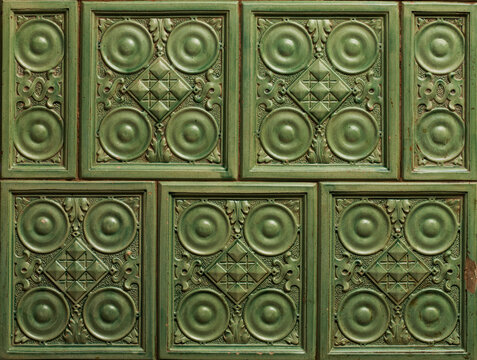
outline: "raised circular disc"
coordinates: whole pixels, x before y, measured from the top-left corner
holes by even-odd
[[[118,22],[110,26],[103,35],[100,44],[100,52],[105,63],[112,69],[118,72],[127,74],[135,72],[146,66],[153,56],[154,45],[150,34],[146,28],[140,24],[134,21],[127,20]]]
[[[136,217],[132,209],[124,203],[118,200],[108,199],[93,204],[87,212],[84,221],[84,230],[85,236],[91,245],[97,250],[104,253],[116,253],[126,248],[133,240],[137,232],[137,222]]]
[[[311,38],[305,29],[300,25],[296,23],[286,21],[277,23],[269,27],[262,36],[260,41],[259,48],[261,57],[266,66],[275,72],[282,74],[294,74],[305,68],[313,57],[313,50]]]
[[[39,341],[46,341],[51,340],[57,337],[64,331],[69,320],[70,314],[69,307],[63,295],[55,289],[44,287],[37,287],[26,292],[17,304],[16,317],[19,326],[23,333],[30,338]]]
[[[334,115],[327,124],[326,131],[326,138],[331,151],[337,156],[348,161],[357,161],[365,158],[371,154],[377,146],[379,139],[379,135],[378,126],[374,118],[370,114],[363,110],[358,108],[347,108]]]
[[[18,235],[23,244],[30,250],[37,253],[49,253],[59,248],[65,242],[70,230],[70,226],[67,215],[61,206],[55,202],[50,200],[35,200],[26,206],[22,213],[18,216],[17,229]]]
[[[184,334],[189,338],[198,342],[207,342],[215,340],[223,334],[229,323],[229,316],[230,310],[223,296],[212,290],[206,289],[198,289],[190,292],[183,297],[178,306],[176,319],[179,327]]]
[[[298,228],[293,214],[288,208],[283,205],[275,203],[264,203],[253,208],[250,212],[245,221],[244,228],[244,235],[250,247],[260,254],[268,256],[273,256],[281,254],[290,248],[296,240],[298,232]]]
[[[417,144],[424,155],[430,160],[438,162],[444,162],[452,159],[461,153],[464,146],[465,129],[464,122],[460,119],[458,115],[446,109],[439,108],[427,113],[418,121],[416,138]]]
[[[32,160],[42,161],[50,158],[57,153],[63,145],[64,134],[63,127],[63,122],[59,116],[54,111],[41,107],[35,107],[28,110],[21,112],[15,123],[13,139],[16,149],[24,156]]]
[[[174,114],[167,124],[165,134],[167,143],[173,153],[177,156],[185,160],[192,161],[199,160],[210,154],[217,144],[219,133],[217,124],[212,115],[200,108],[185,108]]]
[[[351,74],[356,74],[364,72],[374,64],[378,55],[378,41],[375,33],[372,28],[363,23],[355,21],[347,21],[336,26],[330,34],[327,40],[326,47],[327,55],[334,67],[344,73]]]
[[[185,73],[192,74],[200,73],[206,70],[212,66],[218,58],[220,47],[218,36],[212,27],[201,21],[192,20],[179,24],[170,34],[167,43],[167,55],[174,66]]]
[[[137,310],[134,302],[130,295],[120,289],[111,287],[100,289],[89,295],[84,305],[83,317],[85,326],[92,335],[101,340],[111,342],[119,340],[123,338],[131,332],[134,327],[136,320],[136,316]]]
[[[282,339],[290,333],[295,326],[297,315],[296,307],[293,301],[290,297],[280,290],[274,289],[263,289],[251,295],[248,300],[245,306],[243,315],[245,324],[249,332],[257,339],[268,342],[274,342]]]
[[[432,201],[425,201],[413,207],[407,217],[404,228],[406,237],[410,245],[417,251],[426,255],[436,255],[441,253],[448,249],[454,242],[457,236],[458,226],[456,216],[450,207],[440,202]]]
[[[349,293],[341,302],[339,306],[337,321],[341,331],[346,337],[355,342],[361,344],[371,343],[381,337],[387,329],[390,319],[390,311],[388,306],[382,295],[370,289],[360,289]]]
[[[365,255],[370,255],[375,253],[384,248],[389,238],[391,230],[391,225],[390,220],[382,208],[375,204],[366,202],[356,202],[347,207],[342,214],[338,226],[338,235],[344,247],[348,250],[356,254]]]
[[[136,109],[127,107],[129,108],[118,108],[109,112],[103,119],[99,127],[99,141],[106,152],[112,157],[119,160],[126,161],[135,159],[142,155],[147,149],[152,139],[152,128],[150,123],[144,115]]]
[[[230,234],[230,225],[227,217],[223,210],[217,206],[211,203],[197,203],[187,208],[181,215],[178,221],[178,236],[181,243],[186,249],[195,254],[204,256],[213,254],[224,248]]]
[[[63,33],[59,26],[50,20],[42,19],[33,19],[24,23],[16,33],[15,38],[15,46],[14,50],[16,59],[22,66],[35,72],[41,72],[53,69],[63,59],[64,53],[64,40]]]
[[[450,23],[445,21],[437,21],[426,25],[416,34],[415,49],[415,54],[417,62],[426,70],[436,74],[446,74],[456,69],[464,60],[465,52],[464,36],[457,27]]]
[[[302,112],[292,108],[281,108],[273,111],[265,117],[260,128],[260,141],[265,151],[272,157],[278,160],[285,161],[290,161],[298,159],[304,155],[311,145],[313,134],[313,129],[310,123]]]
[[[410,333],[416,338],[424,342],[434,343],[443,340],[451,334],[455,327],[457,322],[458,316],[456,305],[451,297],[440,290],[434,289],[424,289],[417,293],[412,295],[404,311],[404,317],[406,325]]]

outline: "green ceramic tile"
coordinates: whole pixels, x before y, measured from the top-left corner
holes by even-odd
[[[0,279],[1,295],[1,321],[3,328],[0,341],[0,359],[50,359],[57,358],[93,359],[101,358],[154,359],[155,301],[156,186],[151,182],[108,183],[92,182],[66,182],[38,183],[37,182],[2,182],[2,200],[1,215],[3,222],[1,237],[2,247],[1,261],[2,275]]]
[[[179,179],[188,178],[193,171],[196,178],[224,179],[236,177],[237,170],[238,90],[238,8],[236,2],[122,2],[84,2],[82,9],[83,18],[82,67],[82,175],[86,177]]]
[[[76,1],[36,1],[32,2],[5,0],[2,5],[3,12],[2,23],[3,36],[2,79],[2,176],[6,178],[18,177],[29,178],[70,178],[76,176],[77,112],[77,44],[78,18]]]
[[[233,183],[164,183],[160,184],[161,191],[160,212],[160,287],[159,352],[161,359],[214,359],[237,358],[314,359],[316,330],[315,314],[316,252],[316,184]]]
[[[475,31],[475,7],[469,4],[427,4],[405,3],[404,7],[403,22],[403,63],[404,69],[402,78],[403,90],[404,140],[403,167],[405,179],[477,179],[477,172],[474,155],[477,150],[475,142],[476,131],[475,122],[476,118],[475,107],[476,103],[474,91],[476,85],[474,64],[476,60]]]
[[[474,228],[475,216],[475,185],[434,183],[415,184],[403,183],[362,184],[357,183],[326,183],[321,186],[320,198],[321,210],[320,247],[321,251],[320,302],[320,351],[324,359],[382,359],[384,353],[394,360],[414,358],[421,359],[443,359],[449,356],[455,359],[475,359],[476,322],[475,281],[467,282],[475,268],[476,249]]]
[[[243,96],[242,173],[245,178],[291,178],[295,179],[346,178],[398,178],[399,84],[399,49],[398,4],[370,2],[363,3],[341,2],[249,2],[243,1],[243,69],[242,92]]]

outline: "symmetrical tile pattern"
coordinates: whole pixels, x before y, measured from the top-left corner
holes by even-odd
[[[322,299],[321,305],[324,310],[329,301],[330,314],[322,314],[321,319],[327,323],[327,341],[323,341],[321,350],[340,356],[346,354],[362,358],[358,354],[378,347],[396,351],[395,359],[408,356],[424,348],[437,355],[443,351],[472,352],[474,344],[466,335],[472,328],[472,312],[475,305],[470,303],[465,280],[466,256],[474,256],[475,248],[469,241],[473,230],[466,217],[469,209],[473,209],[475,186],[449,185],[443,194],[441,185],[425,185],[395,184],[373,185],[355,184],[334,186],[330,184],[322,187],[322,214],[326,211],[329,217],[322,221],[322,246],[326,243],[322,259],[322,283],[329,282],[330,300]]]
[[[160,247],[164,255],[160,271],[165,275],[162,282],[160,304],[161,309],[160,328],[168,330],[160,333],[160,351],[162,358],[183,358],[190,354],[198,356],[202,348],[209,348],[217,357],[233,351],[255,356],[257,350],[307,359],[313,357],[314,324],[310,317],[314,295],[314,230],[311,224],[314,214],[315,193],[312,185],[304,184],[297,186],[288,184],[256,187],[256,184],[222,187],[217,184],[175,184],[162,183],[162,217]],[[176,190],[180,192],[180,196],[175,195]]]
[[[362,7],[348,4],[340,7],[354,14],[348,17],[336,13],[336,8],[329,4],[302,4],[298,7],[288,3],[278,4],[272,9],[266,4],[245,4],[244,65],[245,73],[242,89],[244,94],[243,159],[244,176],[254,178],[291,177],[295,178],[344,177],[395,177],[397,114],[395,104],[398,69],[396,4],[374,5],[372,15]]]
[[[40,170],[43,177],[74,177],[75,171],[77,99],[76,101],[77,47],[76,35],[78,23],[76,1],[71,1],[30,4],[20,2],[6,1],[3,5],[3,30],[5,34],[3,48],[3,69],[2,91],[3,95],[2,112],[2,171],[4,177],[37,177]]]
[[[88,70],[83,89],[87,101],[83,107],[84,137],[87,145],[83,149],[83,176],[90,177],[105,176],[120,177],[187,178],[192,170],[199,176],[221,178],[235,176],[236,120],[237,108],[236,84],[237,69],[235,65],[237,12],[236,4],[226,3],[209,4],[198,2],[184,13],[182,6],[169,3],[156,6],[151,2],[137,3],[134,11],[128,6],[105,3],[83,4],[85,10],[83,63]],[[146,16],[139,16],[133,12],[140,8]]]
[[[470,43],[473,24],[472,14],[475,10],[469,6],[456,7],[450,4],[437,6],[425,6],[418,4],[406,4],[404,9],[406,22],[404,28],[404,56],[405,60],[404,85],[404,107],[407,132],[410,136],[405,136],[405,175],[409,178],[435,178],[445,176],[456,179],[464,179],[475,175],[476,171],[468,154],[475,151],[475,142],[470,134],[475,132],[474,124],[470,119],[476,116],[472,105],[475,101],[469,93],[470,89],[475,88],[474,71],[471,66],[475,61],[475,46]]]
[[[11,355],[27,356],[32,351],[43,356],[57,357],[73,349],[82,352],[85,357],[95,356],[106,349],[113,354],[127,354],[128,358],[151,358],[153,351],[153,321],[147,317],[154,316],[154,275],[153,266],[155,234],[154,228],[155,200],[153,183],[115,184],[86,183],[43,185],[25,183],[2,183],[2,211],[8,230],[4,231],[2,241],[5,245],[2,260],[2,288],[6,290],[2,299],[5,330],[2,334],[2,346]]]

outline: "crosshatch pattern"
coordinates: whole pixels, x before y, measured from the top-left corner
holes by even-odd
[[[477,359],[477,255],[475,219],[477,211],[476,126],[477,3],[466,1],[378,1],[116,0],[2,0],[2,115],[0,197],[0,359],[160,359],[403,360]]]

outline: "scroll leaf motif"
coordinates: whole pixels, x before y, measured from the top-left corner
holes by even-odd
[[[164,124],[159,122],[156,126],[156,135],[153,140],[149,148],[146,153],[146,159],[150,162],[170,162],[171,158],[172,158],[172,154],[170,150],[167,145],[164,135]]]
[[[353,202],[349,199],[337,199],[335,207],[337,212],[337,213],[341,213],[344,209],[352,203]]]
[[[350,282],[351,282],[357,285],[361,284],[363,281],[361,277],[364,273],[361,260],[356,259],[352,261],[351,258],[351,254],[345,251],[342,255],[342,258],[335,258],[335,278],[336,286],[341,286],[346,293],[350,288]]]
[[[186,336],[179,330],[181,329],[177,329],[174,334],[174,343],[179,344],[185,344],[188,340]]]
[[[407,329],[401,313],[401,309],[398,305],[395,310],[393,317],[391,320],[389,327],[384,336],[386,343],[393,345],[405,345],[410,342],[411,338]]]
[[[131,290],[133,284],[135,284],[139,287],[140,285],[139,278],[139,262],[138,258],[133,256],[129,250],[124,254],[125,261],[123,261],[119,258],[113,258],[112,263],[116,265],[112,270],[113,275],[111,280],[116,283],[120,282],[120,281],[125,278],[124,287],[127,290]]]
[[[107,18],[101,18],[103,19],[99,19],[99,29],[103,32],[111,25],[115,23],[115,21],[111,19]]]
[[[299,339],[298,332],[296,329],[292,329],[294,330],[285,338],[285,342],[286,342],[289,344],[298,345],[299,343]]]
[[[460,340],[460,336],[456,328],[452,333],[445,341],[450,345],[460,345],[461,341]]]
[[[137,330],[135,329],[133,329],[130,334],[123,339],[126,343],[131,344],[138,344],[138,335],[139,335]]]
[[[119,103],[123,103],[125,99],[124,95],[126,92],[125,82],[124,78],[117,78],[113,80],[114,75],[111,70],[107,70],[104,77],[98,76],[98,96],[96,99],[97,104],[103,104],[105,110],[111,109],[112,105],[112,99]]]
[[[194,101],[198,103],[202,102],[205,97],[207,100],[205,104],[205,108],[210,111],[212,110],[214,105],[222,106],[223,102],[222,95],[222,89],[223,75],[216,76],[214,73],[214,69],[209,69],[206,74],[206,81],[200,77],[198,77],[194,80],[196,84],[193,89],[194,94]]]
[[[250,203],[247,201],[240,201],[230,200],[226,202],[226,211],[229,217],[235,233],[240,233],[241,226],[243,226],[246,215],[249,213],[250,207]]]
[[[156,44],[157,51],[157,55],[160,56],[164,55],[165,47],[170,31],[171,32],[173,25],[172,21],[168,18],[164,19],[159,19],[151,18],[148,25],[149,30],[152,34],[153,40]]]
[[[448,199],[446,202],[446,203],[455,213],[457,217],[459,223],[460,223],[461,205],[461,201],[458,199]]]
[[[459,258],[452,256],[450,249],[443,255],[444,261],[437,258],[433,260],[433,264],[435,265],[432,270],[433,275],[433,282],[438,284],[445,280],[444,288],[447,292],[451,291],[452,286],[460,287],[460,265]]]
[[[323,163],[327,164],[331,162],[332,154],[327,144],[325,136],[325,130],[324,126],[320,125],[316,127],[316,130],[312,141],[312,145],[308,152],[306,158],[308,162],[313,163]]]
[[[84,325],[83,319],[80,313],[81,305],[75,304],[73,308],[72,316],[69,321],[68,326],[66,330],[64,335],[64,339],[67,344],[86,344],[88,337],[88,333]]]
[[[419,89],[418,92],[419,96],[418,105],[424,105],[429,112],[433,107],[433,101],[440,105],[444,104],[448,99],[449,103],[448,106],[450,110],[455,111],[457,105],[464,107],[463,86],[463,78],[456,78],[456,73],[454,72],[448,74],[448,84],[442,79],[435,80],[435,76],[428,72],[422,77],[418,77],[418,85]]]
[[[16,75],[17,89],[17,94],[16,103],[23,103],[23,109],[29,109],[32,105],[31,97],[38,102],[39,102],[46,98],[47,99],[46,106],[49,108],[53,108],[56,103],[63,105],[63,97],[61,94],[62,75],[57,75],[55,70],[48,71],[47,76],[47,80],[39,76],[33,76],[30,70],[25,70],[23,75],[18,74]]]
[[[43,270],[41,265],[42,261],[39,259],[34,259],[30,264],[30,258],[31,254],[29,250],[24,250],[22,256],[17,256],[15,253],[14,270],[15,274],[14,281],[14,285],[21,284],[24,290],[30,289],[31,285],[30,280],[38,284],[42,279],[40,275]]]
[[[177,215],[180,215],[183,210],[184,210],[191,205],[191,201],[187,200],[177,200],[176,203],[175,210]]]
[[[264,148],[260,148],[257,155],[257,162],[260,163],[268,163],[272,161],[273,159],[262,149]]]
[[[107,162],[111,160],[111,157],[105,152],[101,146],[97,149],[96,156],[97,162]]]
[[[273,260],[273,264],[274,266],[272,270],[274,284],[278,284],[285,279],[287,280],[284,286],[285,292],[290,292],[292,286],[296,286],[297,288],[301,288],[300,267],[300,258],[293,258],[292,254],[289,250],[284,256],[285,263],[278,259]]]
[[[274,25],[272,24],[274,23],[267,19],[259,18],[257,21],[257,28],[262,31],[265,31],[269,26]]]
[[[350,341],[343,335],[339,329],[338,328],[334,336],[334,345],[337,346],[343,346],[347,345]]]
[[[222,28],[222,18],[215,18],[211,20],[210,23],[215,29],[215,30],[220,31]]]
[[[225,330],[224,337],[225,342],[229,344],[244,344],[248,343],[250,339],[250,335],[246,329],[244,321],[242,317],[242,312],[240,306],[234,306],[234,312],[230,319],[228,328]]]
[[[78,231],[80,227],[80,224],[84,219],[85,214],[89,207],[89,202],[87,198],[67,198],[64,200],[65,210],[67,211],[69,219],[72,224],[74,231]]]
[[[382,87],[382,76],[374,76],[374,70],[369,70],[366,75],[366,80],[358,77],[355,81],[356,85],[353,90],[354,98],[355,102],[361,104],[367,99],[366,106],[369,111],[372,111],[376,105],[383,106]]]
[[[213,150],[211,154],[207,157],[207,161],[211,162],[209,163],[214,163],[219,164],[221,161],[221,157],[219,144],[217,144],[216,148]]]
[[[396,232],[401,232],[406,217],[410,210],[411,205],[409,200],[401,200],[389,199],[386,204],[386,210],[390,215],[392,223]]]
[[[306,26],[309,32],[312,37],[312,40],[315,45],[315,49],[319,53],[323,51],[329,34],[331,32],[332,26],[331,21],[326,19],[318,19],[320,20],[313,19],[309,19]]]
[[[14,334],[14,343],[19,344],[21,343],[22,344],[28,341],[28,338],[23,334],[19,328],[16,328]]]
[[[183,251],[180,258],[174,258],[174,280],[182,287],[182,291],[187,291],[190,287],[190,281],[198,286],[201,282],[201,278],[200,276],[202,261],[195,259],[192,262],[190,261],[191,257],[189,253],[185,251]]]
[[[16,197],[15,200],[15,208],[17,212],[18,213],[22,212],[25,207],[30,203],[30,200],[24,197]]]
[[[257,74],[258,81],[257,84],[257,106],[263,105],[266,111],[272,111],[275,107],[275,103],[280,104],[284,103],[285,99],[284,96],[286,92],[285,85],[285,81],[282,79],[278,79],[276,83],[273,83],[273,76],[272,72],[267,70],[262,74],[264,75]]]
[[[378,145],[372,153],[365,159],[370,163],[377,163],[381,162],[381,155],[382,155],[379,143]]]

